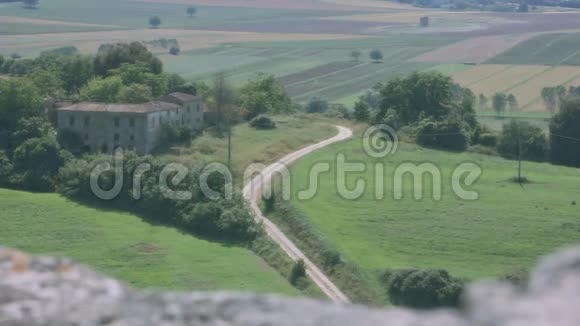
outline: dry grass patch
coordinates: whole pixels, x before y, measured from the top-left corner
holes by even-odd
[[[95,52],[101,44],[115,42],[144,41],[153,40],[161,38],[178,38],[182,50],[186,51],[191,49],[209,47],[224,43],[235,42],[266,41],[291,41],[338,40],[362,38],[368,38],[368,36],[356,36],[340,34],[298,34],[239,32],[166,29],[141,29],[137,30],[115,31],[57,33],[28,35],[6,35],[0,36],[0,47],[4,49],[11,49],[15,51],[21,48],[41,48],[65,46],[74,44],[80,51]]]
[[[534,104],[533,102],[540,98],[542,88],[562,84],[566,84],[580,76],[580,67],[559,66],[546,71],[523,84],[509,91],[518,99],[521,107],[525,106],[529,104]],[[525,108],[527,112],[529,108]]]
[[[493,75],[501,72],[509,67],[508,65],[491,64],[487,65],[474,66],[473,68],[462,71],[453,75],[453,79],[458,83],[464,86],[468,87],[477,82],[481,80],[489,77]]]
[[[125,27],[118,25],[109,25],[93,24],[76,22],[72,22],[56,20],[52,20],[29,18],[25,17],[7,16],[0,16],[0,23],[7,24],[21,24],[44,25],[50,25],[73,26],[101,27],[116,28],[120,28]]]
[[[472,38],[465,40],[425,53],[413,59],[414,61],[425,62],[448,63],[482,63],[513,47],[521,42],[528,39],[531,35],[527,34],[525,35],[512,35],[490,36]]]
[[[469,86],[472,90],[478,94],[482,93],[487,95],[491,95],[497,92],[502,92],[507,91],[513,87],[515,87],[519,84],[528,80],[541,73],[550,69],[550,66],[536,65],[523,65],[521,66],[509,66],[504,70],[500,72]]]

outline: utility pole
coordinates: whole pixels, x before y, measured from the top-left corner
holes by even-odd
[[[231,165],[232,151],[231,147],[232,143],[231,130],[231,124],[229,114],[227,118],[228,140],[228,169],[231,173]]]

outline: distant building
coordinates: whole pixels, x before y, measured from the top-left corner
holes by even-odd
[[[161,143],[161,130],[163,125],[176,128],[183,127],[188,127],[199,130],[203,127],[203,118],[204,106],[202,98],[182,93],[172,93],[155,101],[143,104],[116,104],[94,103],[79,103],[57,109],[57,125],[59,130],[70,130],[79,135],[84,146],[83,151],[90,152],[100,152],[109,153],[118,147],[128,150],[133,150],[140,154],[148,154]]]
[[[429,18],[428,16],[424,16],[420,18],[420,26],[423,27],[428,27],[429,25]]]

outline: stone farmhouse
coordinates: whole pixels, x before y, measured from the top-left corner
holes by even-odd
[[[56,113],[57,124],[59,131],[70,130],[79,135],[84,146],[83,151],[90,152],[100,152],[109,153],[118,148],[133,150],[142,155],[149,153],[161,143],[162,131],[163,126],[175,128],[188,127],[199,131],[203,126],[204,104],[202,98],[182,93],[172,93],[157,100],[142,104],[116,104],[94,103],[78,103],[70,106],[59,108]]]

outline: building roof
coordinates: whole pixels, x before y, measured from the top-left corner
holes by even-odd
[[[185,93],[176,92],[174,93],[169,94],[165,97],[172,97],[182,102],[182,103],[186,103],[196,101],[201,99],[201,97],[195,96]]]
[[[155,101],[142,104],[117,104],[95,103],[90,103],[84,102],[57,109],[59,111],[93,112],[129,113],[147,113],[172,110],[181,108],[178,105],[166,102]]]

